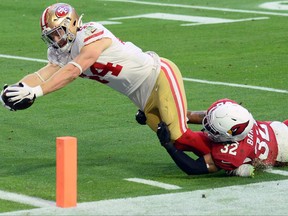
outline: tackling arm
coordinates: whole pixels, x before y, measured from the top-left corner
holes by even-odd
[[[160,122],[158,125],[157,135],[161,144],[167,151],[171,157],[180,169],[189,175],[194,175],[205,174],[214,172],[218,171],[218,169],[214,163],[214,162],[210,153],[200,157],[196,160],[195,160],[189,156],[181,150],[177,149],[171,141],[170,138],[170,132],[167,126],[164,122]]]
[[[189,111],[188,109],[187,114],[188,122],[186,123],[191,124],[202,124],[202,121],[206,114],[206,111]]]
[[[189,156],[181,150],[175,149],[177,148],[173,145],[174,144],[170,142],[163,145],[171,157],[180,169],[184,172],[189,175],[197,175],[211,173],[216,172],[219,170],[218,169],[215,165],[212,159],[211,154],[209,154],[202,156],[195,160]]]

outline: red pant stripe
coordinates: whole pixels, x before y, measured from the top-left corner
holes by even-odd
[[[187,129],[186,123],[185,108],[183,98],[183,96],[178,82],[175,73],[171,67],[166,61],[162,60],[161,61],[161,68],[164,72],[169,83],[172,91],[175,103],[177,107],[177,110],[179,118],[179,122],[180,128],[182,133],[185,133]]]

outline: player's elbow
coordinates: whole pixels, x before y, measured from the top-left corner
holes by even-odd
[[[70,78],[73,80],[77,78],[77,76],[78,78],[81,73],[82,75],[82,67],[78,64],[74,62],[72,62],[76,64],[67,64],[66,67],[68,73]]]

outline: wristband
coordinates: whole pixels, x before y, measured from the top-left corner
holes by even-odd
[[[39,77],[39,78],[42,82],[46,82],[45,81],[41,75],[37,72],[34,73]]]

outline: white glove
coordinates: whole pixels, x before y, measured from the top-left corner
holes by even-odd
[[[8,86],[6,83],[3,87],[3,88],[0,94],[0,103],[6,108],[11,111],[17,111],[15,110],[6,104],[5,103],[2,99],[2,96],[5,90]]]
[[[232,175],[244,177],[252,177],[253,179],[254,175],[254,173],[255,167],[250,164],[243,164],[236,169],[231,171],[229,171],[225,172],[229,175]]]
[[[9,92],[6,93],[7,96],[10,97],[9,101],[12,102],[20,100],[18,101],[20,101],[26,98],[30,100],[34,100],[34,99],[43,95],[43,92],[41,86],[39,85],[35,87],[31,87],[24,83],[19,83],[19,86],[9,86],[6,88]]]

